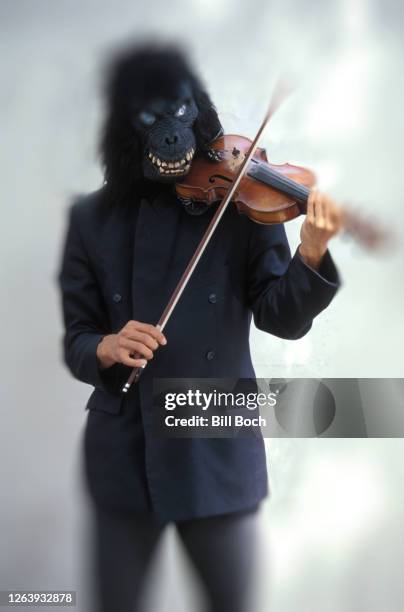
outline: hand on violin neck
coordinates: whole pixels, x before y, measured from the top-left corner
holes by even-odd
[[[331,238],[337,234],[342,228],[342,214],[340,209],[336,203],[332,198],[314,188],[309,195],[307,205],[307,214],[300,233],[301,243],[299,246],[299,252],[304,261],[313,268],[318,269],[321,263],[322,259],[328,248],[328,244]]]

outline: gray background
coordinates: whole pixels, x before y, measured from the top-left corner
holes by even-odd
[[[101,176],[96,156],[96,141],[103,109],[99,94],[101,64],[107,51],[124,38],[134,40],[146,32],[186,41],[216,103],[226,131],[253,136],[263,116],[276,76],[287,73],[298,87],[273,120],[263,141],[273,162],[302,163],[316,170],[321,188],[396,227],[398,247],[394,253],[381,257],[365,253],[352,243],[336,238],[331,249],[345,284],[332,306],[317,319],[309,336],[291,343],[252,330],[252,349],[258,377],[401,377],[403,340],[402,221],[401,163],[403,158],[402,88],[403,20],[401,3],[359,0],[325,2],[194,0],[168,2],[4,0],[0,1],[2,227],[1,248],[2,311],[0,473],[2,496],[0,511],[0,589],[78,589],[81,611],[86,609],[88,509],[80,478],[80,446],[85,415],[82,409],[91,389],[71,379],[62,365],[60,345],[62,329],[55,278],[65,221],[65,210],[71,194],[99,188]],[[402,544],[404,459],[401,440],[277,440],[270,441],[268,455],[273,497],[262,509],[262,576],[259,600],[261,607],[282,612],[305,610],[316,612],[401,610],[404,602],[400,566],[404,560]],[[198,609],[197,586],[170,529],[162,543],[152,597],[166,610]],[[297,245],[301,219],[286,226],[293,250]]]

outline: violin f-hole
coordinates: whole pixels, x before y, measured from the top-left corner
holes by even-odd
[[[216,178],[217,179],[221,179],[230,183],[233,182],[231,181],[233,180],[226,176],[218,174],[214,174],[216,175],[211,175],[208,180],[209,180],[210,183],[215,183]]]

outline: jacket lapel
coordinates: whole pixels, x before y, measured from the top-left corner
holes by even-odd
[[[153,324],[157,323],[175,288],[206,229],[215,209],[201,216],[193,216],[186,213],[177,200],[175,195],[162,192],[153,198],[141,200],[133,253],[132,290],[133,315],[135,319]],[[190,282],[193,286],[202,275],[212,274],[208,253],[215,249],[214,244],[219,243],[216,235],[197,267]]]
[[[178,253],[181,253],[181,248],[178,244],[181,234],[181,210],[174,196],[169,196],[164,192],[149,199],[142,198],[140,205],[133,250],[132,291],[133,317],[141,321],[156,324],[169,297],[171,289],[175,287]]]
[[[136,201],[133,205],[109,210],[103,220],[97,241],[99,258],[103,272],[106,278],[105,284],[110,308],[117,313],[112,322],[116,329],[131,319],[156,324],[174,289],[205,230],[213,213],[195,217],[185,213],[175,196],[163,191],[156,195]],[[198,277],[208,260],[205,255],[196,272]]]

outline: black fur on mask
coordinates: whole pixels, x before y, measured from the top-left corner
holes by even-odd
[[[223,132],[216,110],[203,86],[188,64],[182,51],[173,45],[158,46],[147,44],[126,49],[114,57],[108,69],[105,89],[106,105],[106,116],[100,146],[100,151],[107,191],[111,201],[119,203],[135,192],[138,186],[146,179],[155,183],[167,182],[171,183],[185,175],[189,169],[194,154],[208,151],[209,144]]]

